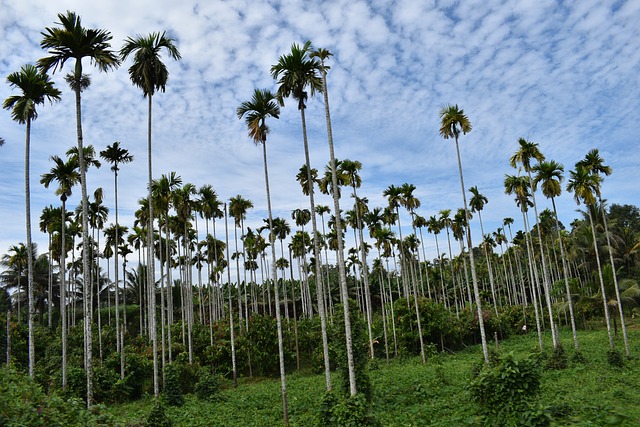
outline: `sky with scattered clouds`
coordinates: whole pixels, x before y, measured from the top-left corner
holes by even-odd
[[[592,148],[597,148],[614,173],[603,182],[603,195],[611,203],[639,205],[640,188],[637,180],[640,158],[637,116],[640,109],[640,1],[559,2],[548,0],[500,1],[333,0],[321,1],[284,0],[182,1],[153,0],[73,1],[0,0],[0,74],[1,78],[46,55],[39,46],[44,28],[58,22],[57,14],[71,9],[81,16],[84,27],[108,29],[113,36],[112,47],[118,51],[127,37],[162,30],[175,39],[183,58],[178,63],[163,56],[171,74],[165,92],[154,97],[153,154],[155,178],[173,171],[198,187],[210,183],[224,201],[240,193],[256,205],[248,214],[247,226],[257,227],[267,215],[261,150],[248,137],[244,123],[236,117],[236,108],[251,97],[254,88],[277,89],[269,69],[293,44],[309,41],[332,52],[328,82],[336,156],[362,162],[360,196],[368,197],[371,207],[387,205],[382,193],[389,185],[414,184],[422,205],[417,213],[426,217],[462,206],[454,142],[440,138],[438,110],[445,104],[458,104],[469,117],[474,129],[459,140],[466,187],[476,186],[489,200],[482,213],[485,230],[494,231],[505,217],[512,217],[521,229],[521,216],[511,196],[504,195],[504,174],[518,174],[508,165],[520,137],[537,142],[546,157],[564,164],[566,173]],[[130,60],[114,71],[104,74],[84,63],[93,83],[83,94],[83,120],[85,144],[93,144],[98,151],[117,140],[135,156],[135,161],[120,169],[120,223],[131,226],[138,199],[146,195],[146,101],[127,75]],[[62,155],[76,143],[74,96],[62,78],[71,68],[70,62],[52,77],[63,93],[61,103],[41,106],[32,130],[31,174],[34,239],[44,251],[47,237],[37,230],[42,207],[60,204],[53,191],[39,184],[40,175],[52,169],[51,155]],[[289,219],[292,209],[309,207],[294,177],[304,161],[299,111],[288,100],[279,120],[271,120],[268,154],[274,215]],[[6,142],[0,151],[3,184],[0,188],[0,253],[7,253],[8,246],[24,241],[24,127],[12,121],[8,111],[0,111],[0,135]],[[323,170],[329,158],[322,96],[308,101],[307,120],[312,166]],[[113,207],[113,177],[108,165],[88,173],[89,192],[102,185],[107,206]],[[560,218],[567,224],[579,215],[572,195],[565,192],[557,201]],[[4,80],[0,87],[1,100],[15,93]],[[426,237],[429,259],[436,256],[432,237]],[[481,238],[476,218],[472,223],[475,243]],[[316,204],[332,205],[329,197],[318,195]],[[78,204],[80,191],[77,187],[68,204]],[[539,194],[540,210],[551,205]]]

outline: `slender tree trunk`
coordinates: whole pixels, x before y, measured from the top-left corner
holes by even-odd
[[[281,385],[281,390],[283,406],[283,416],[285,426],[289,424],[286,385],[286,377],[284,361],[284,355],[282,327],[282,323],[280,309],[279,292],[277,284],[276,258],[275,241],[275,235],[273,232],[273,221],[270,194],[269,180],[267,160],[266,141],[262,141],[264,169],[268,212],[269,230],[269,239],[271,250],[272,259],[271,266],[271,275],[272,281],[276,284],[275,291],[276,306],[275,306],[278,340],[279,362]],[[320,311],[322,317],[322,310]]]
[[[78,156],[81,185],[82,225],[82,241],[83,245],[82,258],[83,290],[84,339],[85,351],[84,357],[85,361],[87,393],[87,407],[93,405],[93,375],[92,352],[92,317],[91,308],[89,305],[89,297],[91,294],[91,287],[89,261],[88,211],[88,202],[86,176],[86,164],[83,149],[83,139],[81,109],[81,103],[80,86],[75,88],[77,134]],[[76,67],[76,77],[80,79],[81,73],[81,65],[79,68],[77,62]]]
[[[561,231],[560,229],[554,197],[551,197],[552,204],[554,212],[554,217],[557,231],[560,250],[560,255],[562,262],[564,280],[567,300],[569,307],[569,312],[572,329],[573,340],[576,351],[579,350],[579,345],[577,336],[577,332],[572,299],[568,276],[569,272],[568,271],[567,262],[565,254]]]
[[[545,257],[544,247],[542,241],[542,236],[539,223],[535,193],[532,184],[532,189],[531,193],[536,221],[536,225],[538,232],[538,239],[541,256],[543,271],[543,286],[545,293],[545,298],[547,305],[554,349],[558,347],[559,343],[556,332],[550,293],[549,274]],[[529,172],[528,170],[529,182],[533,183],[530,170]]]
[[[61,327],[62,349],[62,387],[63,391],[67,391],[67,333],[66,288],[66,243],[65,239],[66,223],[66,201],[67,197],[63,194],[61,198],[62,203],[61,234],[60,269],[60,309]]]
[[[620,319],[624,342],[626,355],[630,357],[630,350],[628,341],[626,325],[617,277],[610,238],[607,224],[606,213],[601,196],[599,194],[599,203],[603,219],[604,228],[608,249],[614,284],[614,286]]]
[[[601,286],[601,290],[604,308],[605,319],[606,323],[609,342],[610,350],[614,350],[614,343],[613,336],[611,332],[611,322],[606,293],[603,277],[598,248],[595,230],[595,226],[591,212],[590,208],[591,207],[587,206],[587,211],[591,227],[593,241],[596,261],[598,270],[599,280]]]
[[[147,237],[147,248],[148,252],[147,259],[147,274],[149,294],[149,331],[152,345],[154,396],[157,398],[160,392],[159,381],[158,356],[157,358],[158,348],[157,333],[156,310],[155,277],[154,235],[153,230],[154,216],[152,190],[152,95],[148,93],[148,192],[148,203],[149,215]]]
[[[29,376],[33,379],[35,375],[35,353],[34,330],[34,318],[35,312],[33,274],[33,254],[31,232],[31,218],[30,195],[30,142],[31,120],[28,116],[26,123],[25,161],[25,203],[26,225],[27,255],[28,287],[28,346]]]
[[[521,209],[526,236],[525,236],[529,268],[530,283],[535,317],[540,350],[543,350],[542,329],[536,288],[537,288],[536,270],[534,264],[533,245],[530,241],[531,238],[527,218],[523,209]],[[523,292],[526,296],[526,292],[524,289],[524,283],[523,285]]]
[[[337,252],[337,260],[342,301],[344,310],[345,333],[345,337],[347,352],[347,361],[349,374],[350,396],[356,395],[357,390],[353,352],[351,326],[348,301],[348,295],[345,264],[344,263],[344,244],[342,238],[342,225],[340,216],[340,212],[338,189],[338,184],[333,139],[326,79],[326,70],[322,60],[322,71],[323,89],[325,108],[325,114],[327,126],[328,144],[329,145],[332,181],[335,223],[338,247]],[[328,363],[328,349],[325,348],[325,371]],[[303,118],[305,110],[301,110]],[[303,119],[303,127],[306,126]]]
[[[476,274],[475,264],[473,252],[473,247],[470,227],[469,224],[466,228],[466,234],[469,251],[474,296],[477,307],[478,320],[485,363],[489,364],[489,358],[482,309],[480,296]],[[455,139],[460,178],[463,200],[465,215],[465,219],[469,217],[462,168],[458,143],[458,138],[456,134]]]
[[[312,238],[315,262],[315,278],[317,291],[316,294],[321,323],[321,330],[323,346],[323,354],[325,369],[325,381],[327,390],[331,390],[330,366],[328,348],[328,340],[326,326],[326,311],[324,305],[324,293],[322,288],[320,268],[320,261],[321,257],[318,245],[317,221],[316,217],[313,182],[311,174],[311,169],[307,137],[305,113],[305,108],[300,109],[301,116],[303,137],[305,160],[307,171],[307,177],[311,219],[312,227]],[[349,356],[349,350],[347,350],[351,365],[353,365],[353,355]],[[351,337],[350,332],[350,324],[349,322],[348,349],[350,348],[349,341]],[[348,315],[348,308],[345,300],[345,311]],[[354,378],[353,390],[355,390],[355,373]],[[338,187],[333,187],[335,193]],[[337,240],[341,240],[340,233]],[[338,217],[335,222],[339,222]],[[345,313],[345,320],[347,315]]]
[[[236,389],[238,385],[237,378],[236,356],[235,343],[235,337],[233,315],[232,297],[230,268],[228,264],[226,268],[227,272],[227,278],[229,315],[230,333],[232,363],[232,370],[234,386]],[[229,253],[229,240],[228,223],[227,206],[225,202],[224,207],[225,228],[226,240],[226,255],[228,260],[230,260]]]

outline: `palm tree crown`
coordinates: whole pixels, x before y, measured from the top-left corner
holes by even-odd
[[[276,96],[266,89],[255,89],[252,100],[243,102],[237,109],[237,115],[239,119],[245,116],[245,122],[247,126],[249,135],[256,144],[265,143],[268,134],[270,130],[266,123],[268,117],[279,119],[280,109],[276,101]]]
[[[56,88],[48,75],[42,73],[33,65],[28,64],[21,67],[20,71],[12,73],[6,78],[11,87],[20,89],[22,93],[19,95],[13,95],[7,98],[3,104],[3,108],[11,111],[11,118],[21,124],[25,124],[29,120],[35,120],[38,114],[35,106],[43,104],[46,99],[52,103],[60,100],[61,92]]]
[[[441,119],[441,127],[439,131],[440,135],[445,139],[453,138],[457,139],[462,131],[464,135],[472,130],[472,126],[468,118],[462,109],[459,108],[458,105],[446,105],[441,108],[439,115]]]
[[[164,92],[169,75],[166,65],[161,61],[160,54],[161,49],[165,47],[171,59],[180,60],[181,56],[172,38],[166,36],[165,32],[160,33],[156,32],[145,36],[138,35],[135,38],[129,37],[125,40],[125,44],[120,51],[120,56],[123,61],[131,54],[134,53],[134,62],[128,71],[131,79],[134,85],[141,88],[145,97],[154,95],[157,90]]]

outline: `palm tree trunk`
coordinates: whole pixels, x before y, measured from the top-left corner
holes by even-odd
[[[86,164],[83,149],[83,137],[81,117],[81,101],[80,88],[79,84],[75,89],[78,156],[80,173],[81,187],[82,223],[82,241],[83,245],[82,258],[83,290],[84,339],[84,363],[86,371],[87,399],[87,407],[93,405],[93,376],[92,353],[92,329],[91,325],[92,321],[91,308],[89,305],[89,297],[91,294],[91,287],[89,263],[88,212],[88,202],[86,176]]]
[[[530,236],[527,218],[524,210],[522,210],[523,222],[525,229],[525,237],[527,250],[529,269],[530,284],[536,322],[536,326],[538,337],[540,350],[543,350],[543,345],[541,329],[541,323],[538,305],[537,290],[536,292],[537,284],[536,270],[534,266],[532,243],[530,241]],[[523,284],[523,293],[526,294]]]
[[[34,330],[34,320],[35,310],[34,301],[33,268],[33,256],[31,232],[30,182],[30,142],[31,120],[28,116],[26,123],[25,161],[25,203],[26,225],[28,285],[28,342],[29,376],[33,379],[35,375],[35,353]]]
[[[301,116],[304,148],[310,206],[310,210],[312,226],[312,238],[315,261],[315,278],[317,285],[317,293],[318,310],[320,315],[323,346],[323,355],[325,367],[325,381],[327,390],[331,390],[330,367],[328,349],[328,340],[326,328],[326,312],[324,304],[324,294],[321,283],[320,262],[321,257],[318,245],[317,221],[315,207],[313,180],[311,174],[311,170],[306,128],[305,109],[300,109]],[[353,384],[350,386],[352,395],[355,394],[356,387],[355,380],[355,371],[352,351],[351,350],[351,335],[350,318],[349,322],[344,324],[346,329],[349,324],[349,332],[347,336],[347,352],[348,364],[350,372],[350,382],[351,384],[351,371],[353,371]],[[344,304],[345,308],[345,322],[347,322],[348,311],[348,305],[345,298]],[[339,222],[339,211],[336,212],[336,226]],[[338,232],[338,240],[341,241],[341,234]],[[334,186],[334,193],[337,193],[337,186]]]
[[[228,304],[230,331],[231,350],[232,362],[232,370],[234,386],[236,389],[238,385],[237,378],[236,353],[235,346],[235,336],[233,316],[233,310],[232,299],[230,267],[227,265],[226,269],[227,271]],[[229,253],[229,241],[228,222],[227,207],[225,202],[224,207],[225,228],[226,240],[226,255],[228,260],[230,260]]]
[[[610,315],[607,302],[607,298],[605,288],[602,271],[598,249],[597,241],[595,231],[595,227],[591,213],[591,210],[589,206],[587,206],[587,211],[591,227],[593,241],[596,261],[598,270],[599,279],[601,287],[602,296],[604,307],[604,311],[607,330],[609,342],[610,350],[614,350],[614,344],[613,337],[611,331],[611,322]]]
[[[569,306],[569,312],[572,329],[573,340],[576,351],[579,351],[579,346],[573,306],[571,291],[568,278],[568,271],[567,262],[564,250],[564,246],[560,229],[554,197],[551,197],[552,204],[554,212],[554,217],[557,231],[560,250],[560,256],[562,261],[563,273],[565,285],[567,301]]]
[[[545,293],[545,297],[549,314],[549,319],[552,335],[552,340],[554,349],[558,347],[559,343],[555,328],[555,324],[550,294],[549,273],[547,268],[547,264],[545,258],[545,253],[542,241],[542,236],[539,223],[535,193],[533,187],[531,193],[538,234],[538,239],[541,256],[543,271],[543,286]],[[533,182],[530,171],[528,171],[529,181],[531,183]]]
[[[625,348],[626,355],[630,357],[630,350],[628,341],[626,325],[620,293],[617,277],[614,261],[611,243],[608,228],[605,209],[603,203],[602,198],[599,194],[599,203],[603,219],[604,228],[606,237],[610,261],[614,282],[614,286],[619,313]]]
[[[466,234],[469,251],[474,296],[477,307],[478,320],[485,363],[489,364],[489,358],[482,309],[476,273],[470,227],[469,224],[466,228]],[[465,215],[465,219],[469,217],[462,169],[457,133],[455,139],[459,171]]]
[[[332,185],[333,190],[332,195],[334,206],[335,226],[338,246],[337,253],[337,260],[342,301],[344,310],[345,334],[349,375],[350,391],[351,396],[355,395],[357,391],[352,343],[351,324],[349,311],[346,273],[344,261],[344,244],[342,240],[342,228],[340,212],[337,174],[331,123],[326,76],[326,70],[322,61],[322,70],[323,92],[325,108],[325,115],[327,127],[328,142],[330,154]],[[325,363],[325,370],[328,370],[328,347],[324,347]],[[303,128],[305,131],[305,146],[306,144],[306,125],[304,122],[304,110],[301,110],[303,119]]]
[[[153,375],[154,391],[154,396],[158,399],[159,393],[159,383],[158,360],[157,356],[158,350],[156,312],[155,277],[154,235],[153,230],[154,217],[152,197],[152,94],[148,94],[148,207],[149,211],[148,215],[147,246],[147,267],[148,271],[147,273],[149,300],[149,332],[152,343]]]
[[[269,239],[271,250],[272,259],[271,266],[271,275],[272,281],[276,284],[275,289],[275,294],[276,304],[275,308],[278,340],[279,362],[281,385],[281,390],[283,405],[283,415],[285,427],[289,423],[286,387],[286,377],[284,361],[284,352],[282,328],[282,322],[280,310],[279,293],[277,283],[276,258],[275,241],[275,235],[273,232],[273,221],[270,194],[266,145],[266,141],[262,141],[263,151],[263,156],[265,179],[268,212],[269,230]],[[322,310],[320,310],[321,315],[322,317]]]

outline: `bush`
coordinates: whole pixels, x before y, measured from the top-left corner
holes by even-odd
[[[0,426],[10,425],[41,426],[82,426],[91,425],[95,426],[114,425],[114,421],[105,415],[104,407],[99,405],[92,407],[91,412],[86,409],[84,401],[74,398],[65,400],[55,395],[47,396],[39,386],[27,375],[19,374],[11,368],[4,368],[0,369],[0,414]]]
[[[160,400],[155,400],[153,408],[147,419],[146,425],[149,427],[172,427],[173,424],[166,414],[165,409]]]
[[[621,352],[616,350],[609,350],[607,353],[607,358],[609,365],[613,367],[620,368],[624,366],[625,362],[624,358]]]
[[[184,403],[184,398],[180,383],[181,377],[181,368],[178,363],[174,363],[165,366],[165,386],[162,394],[164,402],[168,405],[175,406],[182,406]]]
[[[546,419],[537,404],[538,395],[540,388],[541,371],[538,363],[532,355],[519,359],[514,358],[513,351],[500,358],[496,366],[485,366],[478,376],[470,384],[471,397],[480,407],[481,414],[489,418],[494,425],[523,425],[528,422],[528,425],[544,425]]]
[[[333,392],[328,390],[325,394],[321,402],[317,420],[317,427],[333,427],[331,426],[341,427],[379,426],[379,424],[369,413],[369,406],[366,397],[361,393],[342,399]]]
[[[553,369],[557,370],[566,369],[568,365],[568,358],[562,346],[558,345],[554,350],[550,357],[546,360],[545,367],[548,369]]]
[[[213,373],[210,369],[206,368],[201,368],[199,372],[199,379],[195,387],[195,392],[197,397],[202,400],[215,400],[218,396],[220,388],[220,379],[219,375]]]

